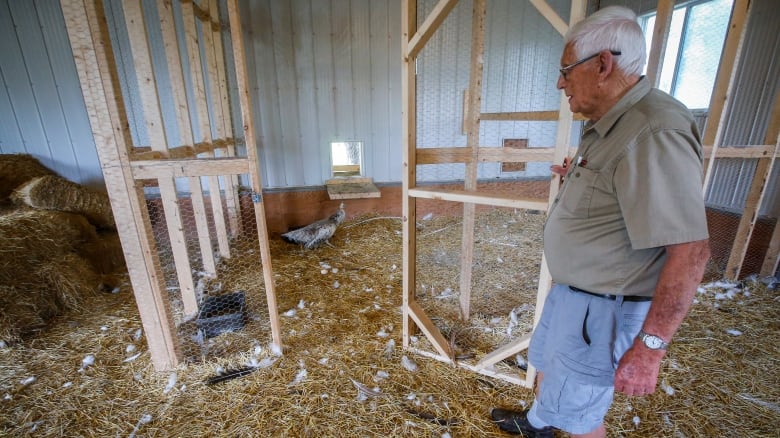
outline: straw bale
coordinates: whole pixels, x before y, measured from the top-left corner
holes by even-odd
[[[42,165],[37,159],[30,155],[26,154],[0,154],[0,203],[7,201],[12,192],[20,185],[36,177],[55,174],[51,170]]]
[[[110,202],[107,194],[95,191],[56,175],[49,175],[35,178],[19,186],[11,196],[13,202],[22,203],[34,208],[67,212],[78,213],[84,216],[94,225],[99,228],[116,229],[112,214]]]
[[[95,270],[92,263],[79,255],[80,247],[98,239],[94,227],[81,215],[54,211],[24,210],[0,216],[0,258],[4,261],[0,265],[0,301],[3,316],[0,320],[0,340],[17,341],[21,336],[40,329],[52,317],[65,311],[77,308],[86,294],[94,293],[102,284],[100,273]]]

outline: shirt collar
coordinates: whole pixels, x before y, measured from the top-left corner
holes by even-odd
[[[606,114],[595,123],[587,122],[584,127],[586,132],[592,129],[596,131],[600,137],[604,137],[624,113],[626,112],[651,91],[651,86],[649,81],[643,75],[638,82],[611,108],[610,108]]]

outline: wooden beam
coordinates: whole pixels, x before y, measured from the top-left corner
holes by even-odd
[[[419,28],[413,35],[408,42],[408,47],[404,52],[410,61],[415,59],[424,46],[447,17],[451,11],[458,2],[458,0],[440,0]]]
[[[734,0],[729,28],[721,57],[708,113],[708,119],[702,139],[702,144],[713,145],[710,157],[705,157],[705,172],[703,184],[703,190],[705,195],[709,187],[709,183],[712,173],[717,150],[720,145],[726,118],[724,111],[728,104],[733,88],[743,44],[750,0]]]
[[[246,62],[241,21],[237,0],[228,0],[228,6],[231,34],[231,40],[233,51],[240,107],[248,160],[251,164],[248,173],[253,194],[253,201],[264,279],[265,290],[273,341],[278,346],[282,346],[281,332],[276,299],[276,293],[264,206],[262,202],[262,194],[261,179],[259,171],[257,150],[258,144],[256,137]]]
[[[409,190],[414,188],[416,184],[416,75],[414,61],[414,57],[410,55],[410,42],[417,29],[417,0],[402,0],[401,7],[402,18],[401,23],[402,29],[401,54],[402,142],[402,233],[403,237],[402,248],[402,296],[402,343],[405,348],[409,348],[409,338],[413,327],[410,306],[416,286],[416,200],[409,195]]]
[[[546,202],[532,199],[515,198],[510,195],[496,194],[484,194],[475,190],[428,190],[416,188],[409,190],[409,197],[466,203],[486,205],[501,207],[516,208],[543,211],[547,211],[548,205]]]
[[[468,99],[467,118],[466,122],[467,130],[467,146],[471,153],[471,158],[465,167],[464,187],[466,191],[474,191],[477,187],[478,160],[479,156],[480,117],[484,60],[485,19],[487,11],[486,0],[473,0],[472,29]],[[461,245],[461,266],[459,279],[460,293],[460,315],[462,320],[467,321],[470,315],[470,308],[474,239],[476,204],[466,201],[463,206],[462,238]]]
[[[649,58],[647,68],[647,77],[653,87],[658,87],[663,67],[664,56],[666,51],[669,33],[674,10],[674,0],[659,0],[656,12],[655,24],[653,30],[651,46],[648,48],[649,54]]]
[[[140,187],[135,185],[129,163],[128,151],[131,144],[125,132],[127,121],[121,95],[118,91],[118,81],[102,3],[89,0],[60,0],[63,14],[89,119],[123,250],[133,290],[154,368],[159,371],[176,368],[180,361],[179,348],[176,340],[171,310],[159,265],[154,262],[157,252],[152,236],[152,229]]]
[[[539,12],[553,27],[557,31],[563,36],[568,31],[569,27],[566,23],[545,0],[530,0],[530,2]],[[578,1],[576,0],[571,3],[575,3]],[[584,16],[584,8],[583,10],[583,18]]]
[[[161,112],[156,78],[154,74],[146,26],[140,0],[128,0],[122,2],[123,9],[130,42],[132,57],[137,78],[144,118],[152,149],[156,151],[168,151],[168,144]],[[178,202],[174,177],[165,177],[158,180],[166,224],[177,274],[185,315],[193,316],[197,313],[198,307],[181,214]]]
[[[131,163],[133,170],[134,177],[137,179],[148,179],[166,177],[193,177],[238,174],[247,173],[252,166],[251,161],[247,158],[211,158],[209,159],[167,160],[135,161]]]
[[[762,266],[760,273],[763,276],[772,276],[777,272],[778,266],[778,261],[780,258],[780,225],[776,222],[772,236]],[[770,116],[766,137],[767,139],[774,138],[780,138],[780,93],[778,93],[775,98],[772,112]],[[775,154],[774,159],[779,158]],[[774,148],[777,150],[777,143]]]
[[[454,353],[451,349],[449,343],[415,300],[409,300],[409,308],[410,316],[426,336],[427,338],[438,352],[442,355],[448,357],[453,361]]]

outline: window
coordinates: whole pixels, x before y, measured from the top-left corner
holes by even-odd
[[[341,177],[362,176],[362,165],[363,159],[362,155],[363,145],[362,141],[341,141],[331,143],[331,168],[333,177]]]
[[[674,9],[665,55],[663,55],[663,65],[658,87],[681,101],[690,109],[708,109],[716,77],[723,45],[728,28],[733,0],[700,0],[686,3]],[[640,16],[640,23],[643,27],[649,52],[656,17],[656,13]]]

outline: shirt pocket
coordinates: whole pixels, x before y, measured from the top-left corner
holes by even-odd
[[[599,172],[578,165],[567,174],[565,186],[560,198],[558,207],[565,215],[573,217],[588,217],[588,215],[595,188],[595,184],[600,174]]]

